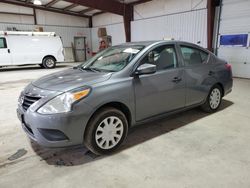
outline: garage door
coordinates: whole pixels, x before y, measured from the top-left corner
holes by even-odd
[[[250,50],[249,46],[250,22],[250,0],[223,0],[222,3],[223,3],[222,8],[220,25],[218,47],[218,56],[228,61],[232,66],[233,70],[233,74],[235,77],[250,78]]]

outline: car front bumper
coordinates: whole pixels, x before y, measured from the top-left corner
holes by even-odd
[[[82,107],[80,111],[74,111],[67,113],[47,115],[40,114],[36,112],[34,112],[29,109],[26,112],[20,105],[17,109],[17,115],[20,121],[21,121],[22,127],[26,133],[29,137],[40,145],[47,147],[65,147],[69,146],[82,144],[83,142],[84,131],[90,116],[90,113],[92,108],[86,104],[85,104],[83,109]]]

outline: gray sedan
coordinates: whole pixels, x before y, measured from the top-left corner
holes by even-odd
[[[232,91],[232,77],[231,66],[208,51],[196,45],[184,42],[172,41],[154,41],[148,42],[127,43],[109,48],[101,52],[86,62],[76,67],[49,75],[32,82],[24,89],[19,98],[17,113],[23,128],[29,137],[41,145],[48,147],[62,147],[83,144],[93,152],[97,154],[107,154],[117,149],[127,136],[128,129],[132,126],[198,106],[207,112],[214,112],[220,107],[222,97]]]

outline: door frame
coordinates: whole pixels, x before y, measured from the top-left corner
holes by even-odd
[[[84,36],[74,36],[74,53],[76,58],[76,45],[75,44],[77,39],[82,38],[83,38],[84,42],[84,49],[83,47],[84,55],[84,61],[88,60],[87,59],[87,53],[86,38],[88,37]]]

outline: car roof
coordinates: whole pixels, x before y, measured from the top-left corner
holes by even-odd
[[[169,40],[154,40],[152,41],[143,41],[133,42],[129,42],[118,45],[119,46],[128,46],[139,45],[148,46],[154,44],[168,43],[172,44],[179,43],[193,45],[197,45],[195,44],[183,41]]]
[[[211,52],[201,46],[197,45],[197,44],[184,41],[172,40],[156,40],[152,41],[146,41],[130,42],[125,43],[118,45],[114,45],[117,46],[122,46],[126,47],[127,45],[127,47],[136,46],[145,46],[145,47],[156,44],[174,44],[178,43],[182,45],[186,45],[198,48],[202,50],[208,52],[206,53],[211,53]]]

